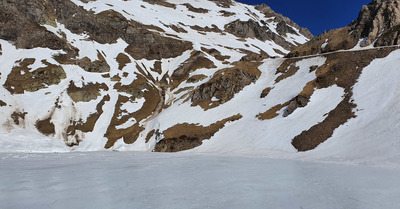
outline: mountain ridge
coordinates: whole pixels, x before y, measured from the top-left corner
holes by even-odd
[[[0,3],[11,12],[3,12],[0,34],[0,59],[3,63],[0,80],[1,138],[2,151],[30,150],[35,151],[73,150],[84,151],[110,150],[220,152],[258,153],[267,155],[279,151],[278,155],[322,159],[350,159],[364,161],[366,152],[371,158],[397,159],[399,147],[390,145],[396,144],[397,124],[386,127],[400,116],[392,106],[398,102],[395,79],[399,77],[394,68],[398,48],[396,38],[397,15],[385,15],[389,11],[398,11],[398,1],[375,1],[363,7],[357,20],[346,27],[328,32],[315,37],[285,17],[272,11],[267,5],[251,6],[231,1],[213,1],[151,0],[118,2],[111,0],[83,1],[48,1],[26,0],[24,6],[12,1]],[[367,146],[362,150],[350,153],[348,149],[364,146],[361,139],[368,138],[368,144],[376,146],[379,140],[375,132],[383,132],[386,137],[379,150]],[[392,96],[380,104],[363,100],[366,92],[382,100],[378,92],[387,92]],[[13,12],[24,15],[16,17],[30,27],[24,28],[13,19],[8,18]],[[381,71],[393,76],[389,79],[375,70],[378,65],[388,66]],[[370,88],[364,81],[374,79],[378,88]],[[389,106],[393,115],[382,118]],[[382,124],[362,132],[370,124]],[[376,28],[382,28],[380,36],[376,36]],[[31,142],[27,137],[28,132],[34,136]],[[368,125],[361,121],[366,118],[371,121]],[[36,8],[33,13],[26,8]],[[380,152],[391,147],[392,151]],[[373,10],[377,15],[369,15]]]

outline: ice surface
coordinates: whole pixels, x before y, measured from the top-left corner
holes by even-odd
[[[391,209],[400,208],[400,183],[399,174],[400,170],[318,163],[251,157],[204,155],[170,154],[123,152],[104,152],[76,153],[60,154],[0,154],[0,208],[69,208],[153,208],[277,208],[338,209],[342,208],[361,209]]]

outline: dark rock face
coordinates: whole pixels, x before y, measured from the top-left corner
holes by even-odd
[[[155,151],[158,152],[175,152],[192,149],[196,147],[201,145],[203,139],[194,137],[189,137],[185,135],[181,135],[181,136],[174,138],[170,138],[161,140],[156,146]]]
[[[289,50],[293,49],[295,47],[294,45],[290,43],[285,41],[285,39],[269,30],[270,29],[265,26],[261,26],[256,22],[252,20],[247,21],[243,21],[237,20],[235,21],[230,23],[226,25],[225,26],[225,31],[230,33],[238,37],[243,38],[254,38],[258,39],[262,41],[271,40],[275,42],[277,44]]]
[[[86,57],[82,59],[78,61],[77,60],[77,64],[83,69],[88,72],[95,72],[99,73],[108,72],[110,71],[110,67],[103,57],[100,57],[103,59],[97,60],[96,60],[92,62],[89,58]]]
[[[175,39],[164,37],[157,33],[152,32],[148,30],[149,26],[146,26],[136,22],[134,24],[131,20],[132,25],[131,25],[126,29],[125,40],[129,45],[125,51],[130,54],[133,58],[138,59],[143,59],[143,58],[151,60],[157,59],[166,58],[176,57],[180,55],[185,51],[193,48],[191,42],[182,41]]]
[[[217,5],[217,6],[225,8],[230,8],[231,5],[233,5],[233,1],[231,0],[209,0],[213,2]]]
[[[44,47],[52,49],[60,49],[69,52],[75,51],[68,45],[66,41],[58,37],[44,28],[43,24],[55,25],[55,19],[62,24],[73,33],[79,34],[84,33],[88,34],[91,39],[102,44],[109,43],[115,43],[118,38],[125,40],[130,46],[125,50],[135,58],[158,59],[175,57],[192,48],[191,43],[161,36],[160,34],[147,30],[152,28],[132,21],[128,21],[119,13],[112,11],[105,11],[98,14],[91,13],[71,2],[66,0],[51,0],[47,1],[31,0],[25,0],[21,1],[13,0],[0,2],[0,38],[14,43],[19,48],[27,48]]]
[[[283,16],[283,15],[276,13],[268,6],[264,4],[262,4],[255,7],[255,8],[263,13],[267,18],[270,17],[276,17],[273,19],[278,22],[278,30],[281,30],[285,28],[289,25],[299,30],[300,34],[310,39],[314,37],[314,35],[306,28],[301,27],[299,26],[294,22],[288,18]],[[296,34],[295,30],[294,32],[289,30],[290,31],[281,31],[287,33],[291,33]],[[287,26],[286,27],[282,25],[284,24]],[[279,26],[280,23],[281,26]]]
[[[296,109],[300,107],[304,107],[308,104],[309,100],[309,98],[302,96],[296,96],[290,103],[287,108],[283,116],[286,117],[293,113]]]
[[[31,0],[8,0],[0,2],[0,38],[12,42],[19,48],[26,48],[28,49],[38,47],[44,47],[57,50],[60,49],[67,49],[67,43],[52,33],[48,31],[43,27],[39,25],[50,19],[43,4],[39,1]]]
[[[13,121],[15,125],[21,125],[23,124],[25,119],[25,115],[29,113],[25,112],[18,112],[16,111],[11,114],[11,118]]]
[[[286,35],[288,33],[294,34],[298,35],[298,33],[292,28],[288,26],[285,22],[282,21],[277,24],[277,29],[276,27],[277,32],[281,35]]]

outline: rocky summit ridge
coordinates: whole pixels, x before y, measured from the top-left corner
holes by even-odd
[[[196,152],[230,152],[337,160],[350,159],[364,162],[366,156],[391,162],[399,159],[400,113],[396,105],[399,101],[399,75],[394,61],[400,57],[398,48],[399,2],[394,0],[375,0],[362,8],[358,18],[348,26],[313,37],[307,29],[300,27],[288,18],[276,13],[268,5],[250,6],[230,0],[142,0],[128,1],[106,0],[9,0],[0,2],[0,64],[0,146],[1,151],[60,151],[131,150],[169,152],[188,150]]]

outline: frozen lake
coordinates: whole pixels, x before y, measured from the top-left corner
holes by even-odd
[[[225,156],[196,154],[173,154],[122,152],[95,152],[89,153],[42,154],[0,154],[0,208],[97,208],[152,208],[166,209],[171,208],[258,208],[319,209],[334,208],[353,209],[400,208],[400,169],[391,169],[299,161],[256,157]]]

